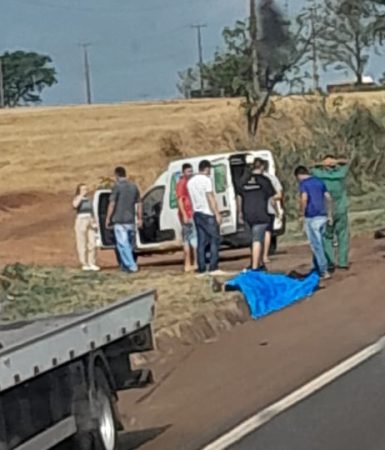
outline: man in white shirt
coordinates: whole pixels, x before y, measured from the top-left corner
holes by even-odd
[[[214,274],[218,273],[220,238],[220,226],[222,219],[217,204],[214,193],[212,181],[210,177],[211,169],[211,162],[204,160],[199,163],[199,173],[191,178],[187,185],[194,213],[194,220],[196,227],[198,239],[198,272],[202,274],[206,272],[206,249],[210,246],[210,262],[209,269],[210,273]]]

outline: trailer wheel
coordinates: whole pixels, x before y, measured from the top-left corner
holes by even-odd
[[[93,395],[93,415],[96,419],[97,428],[94,433],[95,442],[94,449],[97,450],[116,450],[117,446],[118,436],[117,430],[118,426],[114,410],[114,395],[112,392],[106,377],[102,369],[96,367],[95,372],[95,383]]]
[[[90,387],[89,396],[90,401],[88,407],[81,411],[81,415],[91,415],[93,424],[92,430],[80,430],[70,443],[68,449],[87,450],[116,450],[118,438],[118,424],[115,413],[114,404],[116,400],[108,382],[106,376],[101,368],[95,367],[95,379],[94,386]]]

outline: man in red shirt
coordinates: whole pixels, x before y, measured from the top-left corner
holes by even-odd
[[[184,246],[185,268],[185,272],[190,272],[197,269],[197,236],[193,218],[193,209],[189,193],[186,185],[193,175],[193,170],[191,164],[185,163],[182,168],[183,175],[177,184],[176,193],[178,201],[179,217],[182,227],[182,234]]]

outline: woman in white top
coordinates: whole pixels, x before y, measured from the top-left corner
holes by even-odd
[[[78,256],[81,267],[83,271],[99,271],[100,269],[96,264],[96,251],[95,232],[96,224],[93,215],[92,201],[89,196],[89,192],[88,187],[84,184],[79,184],[76,190],[75,198],[73,200],[73,207],[76,211],[75,232]]]

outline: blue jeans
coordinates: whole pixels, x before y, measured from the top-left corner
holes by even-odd
[[[210,248],[210,261],[209,270],[210,272],[218,270],[219,257],[220,237],[220,232],[218,224],[214,216],[210,216],[202,213],[194,213],[194,220],[197,232],[198,244],[198,271],[202,273],[206,272],[206,251],[209,246]]]
[[[327,218],[323,216],[319,216],[321,217],[307,218],[305,220],[305,228],[306,232],[313,254],[315,268],[319,273],[320,275],[324,275],[328,270],[328,265],[325,253],[324,244],[324,237],[326,230]]]
[[[114,224],[114,230],[116,241],[117,249],[119,253],[121,266],[122,270],[128,270],[132,272],[137,272],[138,268],[134,258],[133,252],[135,244],[135,226],[132,224]]]

